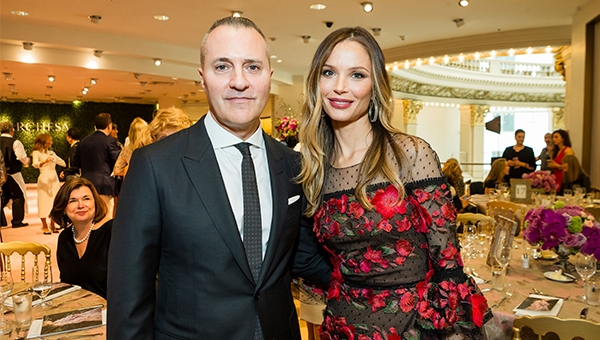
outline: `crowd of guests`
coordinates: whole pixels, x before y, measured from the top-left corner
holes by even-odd
[[[572,149],[568,132],[561,129],[555,131],[551,134],[549,133],[544,136],[546,147],[542,149],[539,156],[535,157],[532,149],[524,145],[525,132],[520,129],[515,132],[516,144],[505,149],[501,158],[497,158],[492,163],[491,169],[484,181],[485,193],[497,188],[502,185],[510,186],[510,178],[520,179],[525,174],[535,171],[536,167],[536,161],[541,161],[540,170],[548,171],[554,175],[556,182],[559,186],[557,194],[562,195],[565,189],[571,189],[575,186],[579,186],[589,191],[590,189],[590,177],[581,166]]]

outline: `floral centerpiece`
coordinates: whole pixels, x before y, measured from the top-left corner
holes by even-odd
[[[540,170],[530,173],[523,174],[522,179],[532,179],[532,187],[544,191],[541,193],[550,193],[551,190],[559,190],[559,185],[556,181],[555,176],[549,171]]]
[[[525,228],[523,232],[523,238],[532,245],[540,245],[543,250],[551,249],[559,255],[559,260],[558,265],[566,269],[568,256],[580,252],[587,254],[592,254],[598,259],[600,259],[600,225],[591,214],[587,213],[584,209],[578,206],[566,206],[564,202],[558,200],[554,205],[546,206],[542,206],[527,213],[525,217]]]
[[[277,131],[277,136],[279,139],[283,139],[289,136],[297,136],[298,132],[298,127],[299,125],[296,119],[288,116],[277,120],[275,128]]]

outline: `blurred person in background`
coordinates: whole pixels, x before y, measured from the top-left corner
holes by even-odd
[[[21,171],[23,165],[28,165],[30,161],[22,143],[14,138],[14,125],[10,122],[0,122],[1,143],[0,146],[4,159],[7,175],[6,180],[2,186],[2,204],[0,209],[1,225],[6,227],[7,221],[4,212],[4,208],[12,198],[12,228],[18,228],[30,225],[22,220],[28,212],[26,189],[25,183]]]
[[[160,140],[172,134],[187,128],[194,124],[185,111],[177,108],[169,108],[167,109],[161,109],[156,112],[152,120],[142,131],[140,138],[135,142],[131,142],[134,146],[134,150],[140,147],[145,146]]]
[[[552,133],[548,133],[544,135],[544,140],[546,144],[546,147],[542,149],[541,153],[537,158],[536,156],[536,161],[541,159],[541,163],[540,170],[552,171],[552,170],[548,165],[548,161],[551,160],[552,148],[553,150],[554,145],[552,141]]]
[[[463,176],[463,172],[457,159],[453,158],[449,158],[445,163],[442,171],[448,179],[449,183],[456,191],[455,195],[460,197],[465,195],[465,185]],[[451,177],[448,177],[448,175],[444,169],[448,167],[452,170],[448,172],[451,173]],[[455,166],[451,165],[454,164]]]
[[[112,128],[110,134],[111,137],[115,138],[117,144],[120,148],[121,149],[123,148],[123,144],[119,142],[118,137],[118,125],[114,122],[110,124]]]
[[[575,155],[571,147],[571,143],[569,135],[565,130],[560,129],[553,132],[552,137],[554,146],[552,150],[552,160],[548,162],[548,166],[553,169],[556,180],[560,187],[559,190],[560,191],[562,187],[562,179],[564,171],[566,167],[562,161],[563,157],[570,155]]]
[[[76,152],[77,147],[79,143],[80,137],[80,130],[77,128],[70,128],[66,134],[66,140],[71,145],[65,158],[66,168],[60,174],[60,178],[67,180],[74,177],[81,177],[80,169],[72,166],[72,162]]]
[[[510,167],[508,176],[506,181],[510,184],[510,178],[522,179],[522,175],[534,171],[536,167],[536,159],[532,148],[524,145],[525,133],[522,129],[515,130],[515,137],[516,145],[506,148],[502,156],[506,160],[509,167]]]
[[[510,170],[510,166],[508,164],[507,160],[503,158],[500,158],[495,160],[492,164],[491,169],[489,173],[484,182],[485,194],[489,194],[490,190],[495,190],[497,184],[502,184],[508,176]]]
[[[585,188],[588,193],[591,185],[589,175],[584,171],[575,155],[567,155],[562,159],[563,169],[563,173],[561,190],[559,194],[562,195],[565,189],[570,189],[572,190],[575,185],[579,185],[581,188]]]
[[[43,233],[48,235],[52,232],[59,233],[55,226],[54,221],[50,220],[50,227],[45,219],[49,216],[56,195],[60,187],[58,176],[56,170],[56,165],[65,167],[67,164],[50,149],[53,143],[52,136],[48,134],[39,134],[34,142],[32,157],[32,166],[40,171],[37,183],[37,193],[38,216],[41,220]]]
[[[121,151],[113,169],[113,174],[116,176],[125,176],[126,170],[129,164],[133,151],[135,150],[134,145],[137,145],[137,142],[141,137],[143,129],[149,124],[145,120],[137,116],[131,123],[128,133],[129,144],[125,145]]]

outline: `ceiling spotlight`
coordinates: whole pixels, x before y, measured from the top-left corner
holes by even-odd
[[[32,97],[28,97],[27,101],[29,102],[33,102],[33,98]]]
[[[48,79],[50,82],[54,82],[56,77],[52,75],[50,75],[49,74]]]
[[[322,4],[313,4],[309,6],[310,9],[317,10],[322,10],[326,8],[326,5]]]
[[[89,16],[89,17],[92,23],[97,24],[99,24],[102,17],[98,15],[93,15]]]
[[[459,4],[460,7],[465,7],[469,5],[469,1],[467,0],[459,0],[458,4]]]
[[[11,73],[3,73],[3,75],[6,81],[7,80],[13,80],[12,75]]]
[[[306,36],[302,36],[303,42],[307,44],[308,42],[309,44],[309,41],[311,37],[312,36],[310,36],[304,35]]]
[[[514,49],[511,48],[508,53],[509,53],[510,56],[514,56],[515,52]]]
[[[52,90],[54,88],[51,86],[47,86],[46,87],[48,90]]]
[[[373,28],[372,31],[373,31],[373,35],[376,36],[380,36],[381,32],[381,28]]]
[[[373,3],[371,2],[365,2],[361,3],[361,5],[362,7],[363,5],[363,9],[366,13],[370,13],[373,9]]]
[[[158,66],[160,66],[162,64],[162,60],[159,58],[154,58],[153,60],[155,65]]]
[[[449,62],[450,58],[449,59],[448,55],[444,55],[446,56],[443,58],[444,63],[447,64]]]
[[[11,14],[19,16],[28,16],[29,14],[29,13],[22,11],[11,11]]]
[[[169,17],[164,15],[155,15],[153,18],[156,20],[161,21],[165,21],[169,20]]]
[[[456,19],[452,20],[455,24],[457,28],[458,28],[464,25],[465,24],[464,19]]]
[[[203,86],[202,85],[201,81],[195,81],[195,85],[199,87]]]
[[[101,50],[94,50],[93,53],[94,56],[98,58],[101,58],[103,51]]]
[[[404,41],[405,40],[407,36],[405,35],[400,35],[399,38]]]
[[[530,46],[526,51],[527,54],[532,54],[533,52],[533,50]]]
[[[90,84],[95,85],[97,84],[97,80],[99,79],[95,78],[91,78],[90,83]]]
[[[29,42],[22,42],[24,50],[32,50],[33,46],[33,43]]]
[[[146,82],[142,82],[144,81],[140,82],[139,82],[142,87],[143,87],[148,83]]]
[[[232,11],[231,13],[233,17],[241,17],[243,13],[242,11]]]
[[[142,74],[134,73],[133,75],[136,79],[140,80],[139,79],[141,75]]]
[[[551,46],[547,46],[545,49],[546,53],[549,53],[547,54],[551,53],[552,50]]]
[[[430,57],[429,62],[430,65],[434,65],[435,63],[435,59],[434,57]]]
[[[461,53],[459,56],[459,61],[462,62],[464,61],[464,55]]]
[[[477,52],[474,54],[474,57],[477,61],[480,57],[480,54],[481,53]]]
[[[491,58],[495,58],[495,57],[497,53],[495,50],[491,51],[490,54]]]

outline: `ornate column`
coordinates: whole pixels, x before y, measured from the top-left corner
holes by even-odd
[[[461,156],[464,156],[465,163],[484,163],[483,152],[484,119],[489,110],[489,106],[485,105],[460,105],[461,119],[460,144]],[[467,172],[473,177],[475,181],[483,180],[483,165],[465,165],[462,170]]]
[[[565,108],[559,107],[552,107],[553,121],[553,130],[561,129],[565,129]]]
[[[404,106],[404,120],[405,132],[412,135],[417,135],[417,115],[423,107],[422,101],[408,100],[403,100]]]

